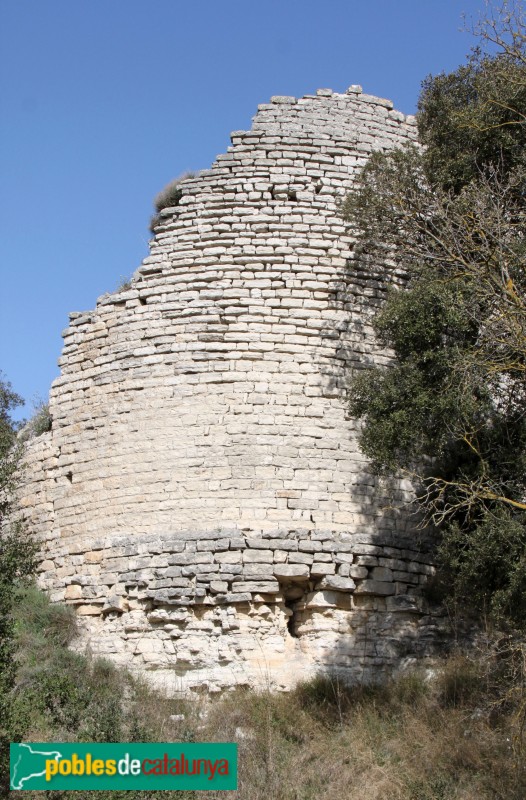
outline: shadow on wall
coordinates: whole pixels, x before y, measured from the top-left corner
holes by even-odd
[[[434,573],[434,536],[432,530],[423,528],[414,500],[414,488],[407,479],[374,475],[368,468],[368,461],[358,445],[360,422],[349,417],[347,410],[347,388],[351,372],[374,365],[388,365],[393,355],[374,341],[373,318],[385,299],[389,282],[404,285],[401,273],[390,273],[386,268],[350,257],[344,275],[334,283],[329,299],[330,318],[320,333],[325,343],[319,365],[323,395],[342,407],[349,423],[349,440],[340,446],[351,449],[357,470],[348,479],[349,499],[340,506],[348,512],[351,527],[348,534],[340,534],[333,555],[335,575],[324,579],[320,591],[302,597],[292,606],[293,616],[288,628],[304,641],[317,638],[319,651],[319,670],[367,684],[376,681],[419,659],[444,649],[450,634],[444,610],[426,599],[426,586]],[[339,591],[338,582],[351,580],[346,593]]]

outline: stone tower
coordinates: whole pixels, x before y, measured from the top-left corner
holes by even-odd
[[[389,282],[397,279],[384,264],[364,275],[352,261],[352,238],[338,214],[338,203],[373,150],[393,148],[416,139],[414,120],[394,110],[391,102],[364,94],[354,85],[343,95],[325,89],[305,98],[277,97],[259,108],[251,130],[232,133],[232,144],[210,169],[182,182],[178,206],[161,211],[150,253],[133,277],[130,288],[100,298],[94,311],[71,314],[60,364],[62,372],[51,390],[52,430],[30,443],[22,508],[43,541],[40,581],[54,599],[74,604],[82,620],[82,642],[96,652],[150,675],[170,692],[206,685],[211,692],[236,684],[269,684],[282,688],[319,670],[334,670],[353,680],[372,680],[422,648],[432,619],[424,613],[419,589],[432,569],[404,515],[391,507],[410,490],[399,481],[385,487],[371,474],[356,442],[356,423],[346,415],[345,379],[349,366],[385,362],[389,356],[375,345],[370,322]]]

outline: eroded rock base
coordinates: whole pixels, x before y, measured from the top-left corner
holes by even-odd
[[[51,552],[42,566],[41,585],[51,587],[61,573],[66,588],[53,596],[75,606],[82,623],[78,647],[146,674],[156,686],[169,694],[205,689],[213,692],[237,685],[286,689],[318,672],[328,671],[350,682],[376,682],[394,671],[409,659],[429,653],[439,627],[437,615],[429,609],[421,591],[433,571],[431,555],[420,545],[418,551],[396,537],[396,544],[385,534],[383,543],[371,544],[366,536],[330,532],[275,531],[256,538],[234,529],[199,533],[184,532],[139,540],[125,537],[79,545],[79,553]]]

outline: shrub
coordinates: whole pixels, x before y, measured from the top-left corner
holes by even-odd
[[[526,630],[526,525],[522,516],[507,510],[497,509],[491,513],[487,512],[470,529],[455,522],[444,527],[442,542],[439,551],[439,558],[447,577],[454,600],[463,604],[466,609],[473,608],[480,609],[491,623],[505,627],[511,625],[520,630]]]
[[[150,222],[149,228],[152,234],[161,220],[160,213],[164,208],[174,207],[178,205],[183,195],[181,184],[185,181],[195,177],[200,173],[192,172],[185,172],[177,178],[173,180],[162,189],[156,196],[154,200],[154,206],[157,213],[152,216]]]
[[[153,233],[155,232],[155,228],[157,227],[161,220],[160,214],[153,214],[150,219],[149,228],[150,232]]]
[[[52,428],[52,417],[50,412],[49,403],[42,401],[37,401],[34,405],[34,411],[32,416],[24,426],[20,432],[19,437],[20,441],[24,442],[37,437],[51,430]]]
[[[25,589],[18,602],[16,612],[16,639],[17,647],[21,650],[24,661],[32,661],[39,664],[50,655],[55,648],[63,648],[70,644],[77,632],[77,618],[72,607],[59,604],[52,604],[45,593],[40,590],[33,583]]]
[[[125,736],[124,712],[122,702],[129,674],[118,672],[113,665],[98,659],[91,660],[66,648],[76,634],[76,616],[70,607],[50,603],[46,595],[34,587],[30,587],[21,598],[16,611],[16,642],[18,650],[18,667],[16,689],[12,702],[17,735],[39,732],[44,735],[50,730],[68,740],[72,738],[89,741],[117,741]]]
[[[116,289],[116,292],[121,292],[129,290],[132,286],[132,281],[131,277],[121,276],[119,283]]]
[[[465,707],[484,697],[487,688],[484,682],[483,671],[481,662],[462,655],[456,655],[446,660],[436,679],[436,687],[439,704],[443,707],[452,707],[456,708]]]
[[[106,662],[90,660],[64,650],[63,642],[72,635],[70,609],[52,605],[32,589],[21,602],[17,632],[21,662],[16,696],[26,696],[25,708],[31,723],[28,732],[41,741],[87,740],[158,741],[237,741],[239,746],[239,791],[230,793],[209,791],[198,794],[205,800],[269,800],[333,800],[336,796],[354,800],[449,800],[493,799],[522,800],[526,791],[526,768],[521,753],[520,733],[524,720],[524,651],[507,647],[504,662],[496,669],[495,659],[502,660],[502,646],[466,658],[456,655],[438,668],[434,681],[425,680],[411,673],[380,687],[350,687],[330,676],[317,677],[284,694],[238,688],[220,698],[186,703],[161,697],[144,684]],[[83,793],[24,793],[19,800],[67,800],[151,800],[149,792],[100,792]],[[165,792],[166,798],[198,798],[196,793]],[[186,719],[174,723],[169,716],[183,711]],[[27,672],[28,653],[32,653],[30,668]]]
[[[102,658],[93,659],[67,649],[77,633],[77,620],[72,607],[51,603],[46,595],[34,586],[29,586],[20,597],[15,610],[15,640],[18,665],[15,691],[10,701],[18,736],[38,733],[42,736],[63,736],[64,740],[107,741],[155,741],[163,727],[170,729],[169,716],[181,712],[181,701],[159,698],[141,681]],[[168,736],[174,735],[168,729]]]
[[[181,184],[185,181],[196,177],[196,172],[185,172],[177,178],[168,183],[156,196],[154,200],[154,205],[157,212],[159,212],[164,208],[177,206],[183,194]]]
[[[39,436],[44,433],[50,431],[52,426],[52,419],[49,407],[49,403],[41,402],[37,405],[34,414],[31,420],[32,431],[34,436]]]
[[[18,477],[18,472],[22,448],[16,441],[16,434],[19,426],[9,417],[11,410],[22,403],[22,399],[12,391],[10,384],[2,378],[0,372],[0,793],[6,782],[5,776],[9,757],[9,742],[12,738],[12,711],[10,701],[10,694],[15,683],[14,640],[14,615],[17,605],[21,588],[34,571],[36,547],[35,541],[20,522],[14,522],[10,516],[12,508],[11,504]]]

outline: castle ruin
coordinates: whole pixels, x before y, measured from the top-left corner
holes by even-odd
[[[284,688],[319,671],[331,671],[354,681],[372,681],[424,651],[435,624],[420,593],[433,564],[402,502],[411,498],[411,487],[400,480],[385,482],[372,475],[357,443],[357,423],[346,413],[345,386],[349,368],[388,362],[389,355],[375,344],[371,321],[390,283],[401,278],[385,263],[365,272],[352,258],[353,237],[340,218],[338,205],[371,153],[417,140],[414,119],[394,110],[390,101],[370,96],[354,85],[343,95],[324,90],[302,98],[276,97],[258,109],[251,130],[232,133],[232,145],[209,169],[183,181],[178,205],[160,211],[150,253],[133,276],[130,287],[99,299],[94,311],[71,314],[60,362],[61,374],[51,389],[52,430],[29,443],[21,510],[43,541],[40,582],[54,600],[73,604],[82,622],[81,646],[149,676],[169,692],[205,687],[212,692],[243,683]]]

